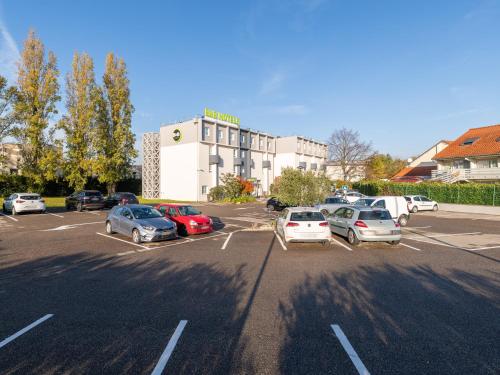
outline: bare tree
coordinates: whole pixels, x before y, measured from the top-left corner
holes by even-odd
[[[328,141],[329,151],[329,159],[340,166],[344,180],[349,181],[360,167],[366,164],[367,161],[374,153],[370,142],[363,142],[360,138],[359,132],[350,129],[342,128],[333,132]]]

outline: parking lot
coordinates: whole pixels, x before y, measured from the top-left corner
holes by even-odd
[[[352,248],[343,238],[334,237],[329,246],[310,244],[285,245],[268,224],[275,215],[266,211],[262,203],[241,205],[201,205],[197,208],[211,216],[216,225],[214,233],[149,244],[134,244],[128,236],[106,234],[104,224],[107,211],[76,212],[50,211],[46,214],[0,216],[0,374],[146,373],[343,374],[369,373],[376,374],[499,374],[500,367],[500,217],[446,213],[419,213],[412,216],[399,245],[367,243]]]

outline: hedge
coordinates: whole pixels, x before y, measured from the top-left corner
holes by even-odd
[[[500,206],[500,184],[481,184],[477,183],[457,184],[433,183],[399,183],[379,181],[361,181],[353,184],[353,188],[358,190],[362,193],[370,196],[391,195],[424,195],[440,203],[467,204]]]

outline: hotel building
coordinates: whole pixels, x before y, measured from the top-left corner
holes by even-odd
[[[206,201],[211,188],[220,184],[222,174],[230,173],[254,182],[256,194],[267,194],[275,177],[280,175],[283,168],[290,167],[319,171],[325,165],[327,154],[327,144],[302,137],[276,137],[267,133],[240,127],[240,120],[236,117],[205,109],[204,114],[182,122],[162,126],[159,133],[146,133],[143,138],[143,196],[150,198],[156,198],[192,201]]]

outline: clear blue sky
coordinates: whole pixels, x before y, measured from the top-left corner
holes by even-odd
[[[470,127],[500,123],[500,0],[336,1],[321,0],[189,1],[0,1],[1,36],[0,55],[0,73],[9,74],[16,47],[19,51],[30,27],[35,29],[47,47],[57,55],[61,73],[66,74],[74,51],[86,51],[94,58],[97,76],[101,76],[105,54],[110,50],[124,58],[128,66],[135,112],[132,126],[139,139],[143,132],[158,130],[160,124],[188,118],[202,112],[205,106],[241,117],[242,126],[268,131],[277,135],[299,134],[325,140],[333,130],[342,126],[358,130],[364,139],[372,142],[377,150],[405,158],[419,153],[439,139],[453,139]]]

